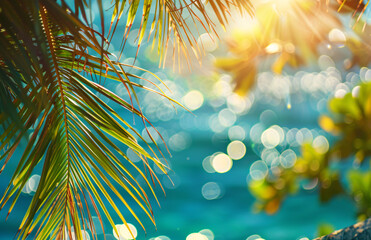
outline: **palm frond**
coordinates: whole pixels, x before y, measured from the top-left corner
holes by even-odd
[[[103,227],[103,220],[107,219],[116,231],[115,224],[106,204],[115,211],[126,226],[126,219],[118,205],[123,205],[144,229],[133,205],[142,210],[155,225],[148,194],[135,178],[137,174],[144,179],[150,194],[157,200],[153,185],[159,181],[150,166],[151,161],[166,173],[166,166],[162,164],[157,155],[162,153],[153,138],[154,147],[145,141],[124,118],[97,96],[103,96],[120,106],[127,112],[142,120],[144,127],[151,124],[141,111],[140,100],[136,93],[137,88],[154,92],[175,104],[180,104],[170,98],[153,82],[153,88],[148,88],[138,83],[141,77],[125,72],[126,67],[136,67],[113,61],[107,49],[121,17],[128,9],[123,40],[124,45],[138,12],[142,9],[142,16],[139,33],[138,48],[144,38],[152,7],[155,11],[149,35],[153,34],[160,56],[166,52],[168,39],[172,38],[184,54],[189,44],[197,54],[196,39],[191,33],[191,25],[184,19],[189,16],[194,27],[201,25],[206,31],[215,31],[215,27],[201,0],[191,1],[177,1],[151,0],[115,1],[110,30],[105,30],[103,0],[97,0],[101,20],[101,32],[96,32],[88,20],[90,2],[75,0],[72,7],[65,1],[44,0],[20,1],[5,0],[0,3],[0,124],[3,129],[0,133],[0,161],[4,161],[0,172],[3,171],[14,152],[24,150],[21,158],[0,201],[0,210],[7,206],[9,216],[21,194],[23,188],[38,165],[42,165],[40,182],[17,233],[17,239],[25,239],[33,233],[36,239],[82,239],[83,230],[96,231],[91,216],[97,214]],[[251,10],[248,0],[209,0],[209,4],[221,24],[227,24],[227,9],[234,7]],[[96,78],[105,78],[122,83],[129,93],[130,101],[126,101],[99,83]],[[122,148],[131,148],[142,160],[144,167],[139,167],[127,157]],[[30,136],[24,149],[19,147],[21,139]],[[139,144],[135,138],[143,140],[145,147]],[[113,200],[112,193],[119,199],[120,204]],[[143,68],[138,71],[147,72]]]
[[[146,0],[142,1],[138,0],[128,1],[115,0],[112,4],[113,12],[107,37],[110,43],[117,29],[120,20],[125,16],[124,23],[125,28],[122,40],[120,57],[124,50],[129,34],[133,27],[137,16],[141,16],[138,34],[136,38],[136,42],[138,49],[146,38],[150,39],[153,35],[152,45],[152,49],[156,48],[161,60],[165,58],[169,49],[172,49],[173,61],[175,62],[175,54],[185,54],[182,56],[188,58],[189,47],[197,58],[203,53],[197,43],[197,37],[192,34],[197,30],[217,34],[215,22],[206,8],[210,7],[218,23],[224,27],[228,23],[229,11],[233,8],[239,9],[241,13],[246,12],[253,15],[253,8],[249,0],[210,0],[205,3],[201,0],[155,0]],[[87,15],[85,5],[82,0],[77,0],[79,8],[75,12],[81,12],[82,17]],[[102,0],[98,0],[99,12],[104,13]],[[103,34],[105,33],[103,17],[101,23]],[[172,41],[172,46],[168,45]]]
[[[19,119],[21,126],[11,121],[9,115],[2,114],[0,123],[7,128],[1,135],[1,145],[6,151],[1,157],[6,159],[3,167],[17,148],[22,136],[34,129],[12,178],[1,200],[1,208],[10,202],[9,213],[11,212],[24,187],[38,163],[44,164],[39,185],[20,227],[18,234],[18,239],[24,239],[33,231],[37,229],[37,239],[43,239],[48,236],[58,239],[72,238],[72,234],[81,239],[81,228],[93,230],[89,205],[92,204],[97,215],[101,216],[101,210],[115,229],[114,222],[101,198],[105,198],[126,225],[126,220],[109,193],[115,194],[144,228],[127,198],[131,197],[154,223],[149,198],[134,176],[134,172],[147,179],[145,172],[134,164],[113,141],[113,139],[130,148],[142,158],[145,165],[145,170],[155,176],[148,162],[153,160],[159,168],[164,170],[164,166],[158,159],[153,149],[148,144],[151,154],[138,144],[135,137],[128,130],[132,127],[97,96],[96,93],[106,96],[142,119],[144,123],[149,122],[139,110],[107,89],[76,71],[82,68],[88,73],[96,74],[101,71],[102,59],[88,53],[87,49],[94,50],[97,56],[103,56],[103,63],[107,71],[106,77],[121,81],[135,95],[134,87],[141,88],[140,84],[133,84],[130,79],[137,76],[127,74],[120,68],[120,64],[110,61],[108,53],[101,50],[99,41],[89,28],[53,1],[24,2],[1,1],[1,9],[8,9],[0,13],[2,30],[0,40],[3,44],[1,59],[1,84],[12,106]],[[153,186],[146,180],[149,189],[154,194]],[[126,160],[124,163],[118,156]],[[122,190],[127,193],[123,197]],[[1,109],[3,114],[7,109]]]

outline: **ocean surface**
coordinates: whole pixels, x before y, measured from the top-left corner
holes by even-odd
[[[356,210],[351,200],[343,196],[339,196],[324,204],[319,202],[318,189],[314,188],[310,190],[301,189],[298,194],[288,197],[283,203],[278,212],[272,215],[255,212],[253,206],[255,200],[249,192],[247,185],[252,163],[260,159],[260,155],[264,148],[261,143],[255,143],[252,129],[257,124],[264,125],[263,129],[272,126],[280,126],[284,131],[286,140],[290,128],[305,132],[310,129],[315,134],[325,133],[317,126],[318,111],[314,111],[306,101],[296,104],[292,101],[292,108],[288,110],[284,102],[280,105],[274,107],[262,104],[255,100],[248,113],[236,117],[234,123],[228,127],[216,128],[214,132],[210,126],[212,116],[226,108],[225,104],[216,108],[209,106],[206,99],[204,105],[192,113],[183,112],[173,115],[173,119],[166,121],[155,120],[154,125],[159,129],[171,151],[172,157],[168,156],[163,144],[160,144],[165,156],[171,167],[169,174],[174,184],[171,183],[165,175],[157,174],[165,189],[166,197],[157,183],[156,190],[161,208],[151,199],[157,226],[157,230],[145,215],[139,211],[139,215],[147,230],[146,234],[130,215],[126,214],[128,222],[133,224],[138,232],[137,239],[148,239],[163,236],[155,240],[168,239],[186,239],[190,234],[202,231],[212,232],[215,240],[244,240],[251,236],[258,235],[264,239],[300,239],[306,237],[310,239],[316,236],[318,224],[331,223],[337,230],[352,224],[356,221]],[[204,159],[216,153],[227,153],[228,144],[235,138],[229,129],[238,126],[245,131],[242,141],[241,134],[237,136],[246,147],[246,153],[242,159],[233,161],[233,166],[225,173],[212,172]],[[9,218],[5,222],[6,209],[0,212],[0,239],[12,239],[25,212],[31,199],[32,192],[22,194]],[[4,191],[20,153],[18,151],[6,169],[0,176],[0,192]],[[112,228],[106,221],[106,234],[113,239]],[[203,188],[207,183],[212,183],[214,188],[203,194]],[[286,143],[275,148],[280,152],[291,147]],[[113,214],[116,224],[121,224],[119,218]],[[292,148],[299,154],[299,143]],[[122,212],[128,213],[122,205]],[[103,239],[103,235],[98,235],[99,239]]]
[[[352,72],[343,72],[335,62],[331,59],[331,55],[324,52],[318,66],[287,72],[282,76],[276,76],[268,71],[259,74],[257,85],[249,95],[241,98],[233,93],[231,76],[224,74],[213,77],[209,71],[195,71],[191,74],[179,76],[170,69],[166,70],[158,69],[148,53],[147,49],[151,44],[143,45],[135,64],[158,74],[171,89],[170,95],[190,109],[195,111],[191,113],[176,105],[177,112],[169,103],[150,93],[139,91],[139,96],[143,103],[144,112],[163,136],[171,154],[171,158],[161,142],[160,147],[171,168],[168,174],[172,180],[173,185],[165,174],[157,173],[165,190],[165,195],[157,183],[155,188],[160,205],[152,198],[151,202],[157,226],[155,227],[143,212],[138,211],[138,216],[142,219],[146,229],[146,233],[122,205],[120,208],[137,231],[137,239],[174,240],[253,240],[259,237],[270,240],[285,240],[317,237],[318,224],[327,223],[332,224],[336,230],[356,223],[356,210],[351,200],[344,196],[338,196],[326,203],[320,203],[316,185],[310,189],[301,187],[298,193],[285,199],[277,213],[271,215],[253,210],[255,200],[248,190],[247,183],[251,178],[268,175],[271,167],[262,157],[263,152],[271,142],[278,137],[278,143],[268,147],[279,154],[290,148],[299,156],[301,145],[320,136],[325,136],[330,145],[334,138],[319,128],[317,121],[319,116],[327,112],[327,101],[336,95],[351,91],[354,86],[364,80],[364,76],[371,73],[369,69],[356,69]],[[31,200],[32,190],[27,189],[20,197],[14,209],[6,222],[7,207],[0,212],[0,239],[13,239],[23,216]],[[227,162],[228,166],[216,171],[210,160],[220,153],[228,154],[228,145],[234,141],[242,143],[246,149],[241,159]],[[24,140],[5,170],[0,176],[0,193],[4,192],[27,140]],[[123,52],[126,63],[134,62],[135,54],[135,33],[127,40],[133,48]],[[107,81],[105,86],[127,100],[128,95],[120,84]],[[113,107],[129,122],[134,117],[116,106]],[[111,226],[105,221],[107,239],[115,239]],[[141,124],[136,121],[135,128],[145,136],[146,132]],[[261,161],[265,167],[256,169],[252,166],[255,161]],[[120,41],[116,40],[110,49],[117,52]],[[206,79],[207,86],[193,83],[198,79]],[[149,78],[148,74],[133,71],[137,74]],[[113,215],[115,222],[122,224],[117,216]],[[264,136],[271,132],[267,143]],[[97,239],[104,239],[102,232]],[[40,173],[40,166],[34,176]],[[263,134],[267,129],[271,129],[267,134]]]

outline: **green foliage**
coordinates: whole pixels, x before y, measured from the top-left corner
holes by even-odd
[[[344,192],[339,180],[339,172],[328,168],[328,158],[326,154],[321,153],[310,144],[305,144],[302,148],[302,155],[298,158],[293,167],[290,168],[276,167],[274,176],[269,176],[262,180],[249,182],[249,188],[253,195],[257,198],[258,202],[259,210],[263,210],[270,214],[274,213],[279,209],[279,205],[287,195],[292,195],[298,192],[300,185],[305,185],[307,189],[319,185],[319,192],[321,201],[328,201],[335,195]]]
[[[360,19],[358,19],[358,23],[354,25],[353,29],[357,36],[357,38],[348,38],[347,41],[346,45],[353,54],[352,60],[349,63],[345,64],[346,69],[349,69],[356,65],[359,66],[367,66],[371,61],[371,47],[368,43],[368,40],[371,34],[371,27],[365,22]]]
[[[356,203],[358,208],[358,212],[359,218],[363,220],[371,216],[371,173],[370,171],[366,172],[354,171],[349,172],[348,176],[350,191],[351,196],[352,196]]]
[[[259,210],[264,210],[269,213],[273,213],[279,209],[279,205],[287,195],[296,194],[301,184],[306,189],[318,189],[319,193],[319,197],[322,202],[328,201],[339,194],[345,194],[353,198],[358,209],[358,215],[361,220],[371,216],[371,171],[366,163],[371,155],[371,83],[364,83],[359,86],[358,92],[348,93],[342,98],[335,98],[329,101],[329,108],[332,117],[324,116],[320,117],[320,124],[322,128],[335,134],[339,135],[337,141],[330,147],[328,151],[323,149],[319,146],[315,146],[311,143],[303,144],[301,151],[301,155],[291,168],[278,167],[275,171],[275,175],[267,177],[260,181],[253,181],[248,185],[251,191],[258,201],[257,205]],[[360,169],[349,170],[345,172],[333,167],[334,163],[350,164],[346,160],[351,158],[354,166]],[[343,182],[347,175],[347,183]]]
[[[367,83],[360,86],[358,93],[353,97],[351,92],[347,94],[342,98],[336,98],[331,100],[329,104],[330,111],[334,114],[333,122],[333,126],[327,129],[334,134],[338,134],[341,136],[340,140],[335,143],[332,151],[337,153],[341,158],[346,158],[354,154],[355,154],[357,162],[362,163],[367,156],[370,156],[371,152],[371,131],[370,127],[371,119],[371,84]]]
[[[318,226],[318,230],[317,235],[318,237],[323,236],[330,234],[335,231],[334,227],[330,224],[324,223]]]

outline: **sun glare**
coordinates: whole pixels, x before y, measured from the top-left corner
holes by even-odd
[[[280,52],[282,50],[282,46],[280,44],[276,43],[272,43],[268,45],[265,49],[268,54],[272,54]]]
[[[279,55],[275,64],[272,65],[272,70],[276,73],[280,74],[285,64],[296,65],[312,61],[316,54],[316,46],[322,42],[327,41],[337,47],[343,47],[347,37],[339,30],[341,23],[337,18],[318,7],[316,1],[304,0],[268,0],[257,2],[255,15],[253,18],[249,17],[245,17],[238,20],[232,25],[230,37],[232,48],[229,50],[236,55],[251,56],[248,64],[256,64],[260,56],[268,56],[274,54]]]

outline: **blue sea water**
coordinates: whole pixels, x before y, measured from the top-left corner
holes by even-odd
[[[270,73],[261,74],[260,79],[263,84],[258,85],[255,90],[246,101],[250,104],[243,113],[234,113],[235,119],[224,119],[219,114],[225,109],[233,109],[226,99],[234,93],[228,92],[215,100],[204,95],[203,105],[192,114],[179,108],[176,114],[166,105],[153,106],[154,97],[148,97],[149,101],[143,105],[146,113],[163,135],[173,157],[167,155],[163,144],[160,145],[172,169],[169,173],[174,185],[164,175],[158,174],[165,189],[166,195],[156,186],[157,195],[161,208],[151,199],[156,222],[157,230],[143,213],[139,212],[139,216],[143,221],[147,232],[146,235],[137,222],[129,215],[124,207],[119,205],[129,222],[133,224],[138,231],[137,239],[153,239],[159,236],[166,236],[173,240],[182,240],[191,234],[206,229],[212,231],[215,240],[244,240],[253,235],[258,235],[265,239],[279,240],[309,238],[315,237],[318,225],[322,223],[330,223],[337,229],[356,223],[356,210],[351,200],[344,196],[338,196],[326,203],[319,203],[317,187],[310,190],[300,189],[298,194],[288,197],[283,203],[278,212],[272,215],[254,212],[253,204],[255,200],[248,190],[247,184],[250,174],[250,168],[253,162],[261,159],[261,154],[264,148],[254,134],[254,126],[261,126],[264,130],[275,125],[283,129],[286,142],[277,147],[278,152],[291,148],[299,155],[300,143],[287,143],[288,134],[291,129],[305,133],[311,132],[312,138],[319,135],[325,135],[331,143],[331,136],[326,135],[319,127],[317,123],[318,116],[326,111],[326,101],[340,89],[351,91],[355,84],[361,81],[366,69],[358,75],[358,70],[352,74],[342,72],[332,65],[317,69],[306,69],[299,72],[292,72],[286,76],[289,80],[281,80]],[[218,152],[226,153],[228,144],[234,139],[227,134],[233,126],[240,126],[244,131],[242,141],[247,149],[245,156],[240,160],[234,161],[231,169],[225,173],[208,173],[203,165],[204,159]],[[22,193],[14,209],[6,222],[7,208],[0,212],[0,239],[13,239],[22,218],[30,202],[32,194]],[[154,63],[148,59],[142,51],[135,63],[158,73],[169,85],[174,82],[174,95],[181,102],[184,95],[194,88],[187,86],[188,77],[179,78],[169,70],[163,71],[156,68]],[[5,170],[0,176],[0,193],[4,192],[21,152],[20,150],[14,156]],[[221,191],[215,199],[208,200],[202,192],[203,187],[209,182],[216,183]],[[127,98],[118,84],[107,82],[107,87]],[[280,86],[286,84],[290,90],[284,97],[279,94],[274,83]],[[313,82],[306,85],[306,78],[310,80],[317,77],[324,81],[330,77],[336,78],[324,84]],[[107,236],[113,238],[112,227],[105,221]],[[117,108],[118,112],[130,121],[132,116]],[[134,57],[135,51],[128,51],[124,54],[129,57]],[[137,128],[141,133],[144,127],[137,123]],[[121,223],[118,217],[114,216],[115,223]],[[142,100],[149,95],[141,93]],[[286,108],[290,98],[291,109]],[[103,235],[98,235],[99,239],[103,239]],[[119,46],[119,41],[113,44]],[[195,78],[191,74],[188,78]],[[27,142],[23,142],[23,148]]]
[[[173,187],[164,175],[159,175],[166,190],[166,197],[157,184],[156,190],[161,206],[160,208],[152,198],[152,204],[157,226],[157,230],[147,218],[144,213],[140,213],[139,218],[144,219],[147,235],[130,215],[126,214],[128,221],[138,229],[138,239],[148,239],[160,236],[166,236],[172,239],[186,239],[189,234],[208,229],[212,231],[216,239],[244,240],[255,233],[265,239],[299,239],[304,237],[315,238],[318,225],[322,223],[330,223],[337,229],[353,224],[356,220],[356,210],[351,200],[343,196],[339,196],[327,203],[319,203],[317,188],[307,191],[302,189],[297,195],[289,197],[285,200],[277,213],[273,215],[268,215],[264,213],[254,213],[253,208],[254,199],[249,192],[247,186],[247,178],[251,164],[260,158],[248,133],[243,143],[247,146],[247,154],[240,160],[234,161],[231,170],[225,173],[207,173],[202,164],[204,159],[216,152],[226,152],[227,146],[230,142],[227,132],[228,128],[218,133],[213,132],[208,125],[209,117],[216,110],[206,105],[194,112],[195,116],[188,113],[183,113],[171,120],[164,122],[158,121],[154,126],[164,129],[162,133],[182,132],[188,135],[190,141],[184,150],[172,151],[172,157],[167,159],[171,165],[172,170],[169,174],[175,183]],[[320,131],[316,125],[316,114],[304,113],[308,111],[314,111],[309,107],[302,109],[307,103],[295,105],[289,111],[284,105],[274,107],[281,112],[271,124],[276,124],[282,127],[314,128]],[[6,211],[0,212],[0,239],[12,239],[25,212],[31,199],[30,194],[22,194],[8,220],[4,221]],[[239,117],[234,125],[244,126],[247,132],[255,124],[260,122],[261,113],[267,110],[265,106],[256,101],[248,114]],[[209,182],[215,182],[220,186],[221,192],[219,197],[213,200],[206,200],[202,193],[202,187]],[[10,178],[11,170],[15,165],[19,152],[0,177],[2,193],[5,189],[5,185]],[[106,231],[112,235],[112,227],[106,222]],[[179,118],[187,120],[181,126]],[[118,217],[114,217],[117,224],[121,223]],[[127,213],[126,209],[121,205],[122,212]],[[103,239],[103,235],[99,235],[99,239]]]

